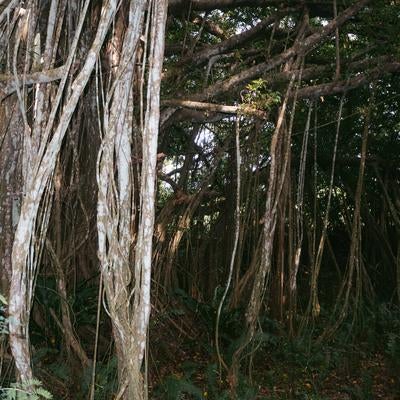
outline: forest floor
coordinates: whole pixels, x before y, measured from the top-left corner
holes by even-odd
[[[317,367],[311,368],[291,365],[283,360],[281,362],[274,360],[272,364],[258,365],[254,369],[252,384],[248,384],[248,388],[239,395],[238,400],[291,400],[376,400],[380,399],[389,400],[400,400],[400,379],[398,371],[382,353],[371,354],[354,354],[343,359],[341,365],[331,366],[322,366],[319,371]],[[228,385],[221,382],[215,377],[210,379],[209,375],[210,366],[215,367],[214,371],[219,374],[215,361],[208,359],[201,351],[193,353],[189,351],[174,351],[175,361],[169,365],[165,365],[158,372],[158,376],[153,376],[153,380],[156,384],[156,389],[150,398],[159,400],[170,399],[228,399]],[[266,361],[270,358],[264,355]],[[262,354],[257,358],[263,358]]]
[[[286,337],[275,334],[264,334],[266,341],[257,351],[252,364],[251,382],[243,376],[239,378],[239,394],[236,400],[400,400],[400,359],[396,359],[399,348],[388,345],[388,335],[384,333],[375,335],[373,339],[353,340],[350,344],[342,338],[331,343],[318,348],[310,344],[310,338],[290,342]],[[156,400],[175,400],[179,399],[214,400],[230,399],[228,383],[220,379],[227,376],[224,370],[221,376],[213,343],[213,335],[209,335],[206,331],[194,338],[196,328],[201,327],[201,320],[193,325],[177,316],[171,329],[158,329],[153,335],[150,345],[150,365],[152,389],[150,398]],[[225,362],[229,356],[229,342],[225,334],[222,341],[225,345]],[[243,371],[243,375],[249,376],[248,369]]]
[[[289,340],[285,332],[285,327],[278,322],[266,319],[263,323],[263,330],[249,371],[249,363],[242,362],[242,375],[238,376],[237,400],[400,400],[400,310],[391,311],[383,307],[381,314],[373,315],[374,321],[368,320],[360,334],[350,337],[348,328],[338,331],[333,341],[317,346],[311,335]],[[215,349],[213,327],[215,316],[212,306],[187,301],[188,307],[182,307],[178,304],[174,305],[173,312],[156,313],[151,323],[148,359],[150,400],[228,400],[232,398],[226,371],[220,368]],[[43,340],[44,336],[33,335],[34,346],[33,355],[35,374],[56,400],[72,400],[87,399],[91,380],[91,367],[84,370],[68,361],[65,353],[59,351],[58,337],[49,342]],[[96,400],[112,400],[117,390],[117,362],[113,352],[113,347],[108,323],[103,323],[100,337],[96,373]],[[229,365],[231,355],[240,343],[241,323],[234,314],[222,316],[220,329],[220,346],[223,359]],[[93,338],[93,331],[81,329],[78,333],[89,356]],[[13,371],[11,357],[5,360],[3,379],[13,381]]]
[[[259,365],[254,373],[252,384],[247,391],[238,396],[238,400],[287,400],[291,399],[308,400],[400,400],[400,386],[399,371],[392,367],[382,354],[376,353],[346,360],[342,366],[332,367],[327,371],[323,366],[321,371],[287,365],[285,362],[277,363],[261,369]],[[168,367],[164,366],[156,380],[158,384],[156,390],[150,398],[159,400],[170,399],[228,399],[228,390],[227,385],[215,380],[212,384],[207,376],[210,362],[198,353],[192,354],[187,353],[186,358],[176,362]],[[196,369],[194,373],[188,372],[190,368]],[[214,388],[210,388],[210,384],[214,385]]]
[[[343,367],[333,368],[329,371],[305,371],[298,368],[290,370],[284,365],[278,366],[270,372],[276,376],[270,383],[262,386],[259,391],[258,399],[321,399],[334,400],[357,399],[382,399],[393,400],[400,399],[399,378],[395,370],[389,367],[383,355],[377,353],[357,359],[353,359],[354,365],[351,361]]]

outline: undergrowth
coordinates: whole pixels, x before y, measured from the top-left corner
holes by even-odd
[[[330,342],[319,344],[314,339],[321,333],[326,320],[321,320],[320,324],[311,324],[298,337],[290,338],[286,335],[283,324],[265,317],[259,321],[262,328],[255,338],[257,351],[253,360],[244,362],[242,370],[245,375],[239,375],[237,400],[264,399],[302,399],[317,400],[330,399],[333,393],[357,400],[372,400],[377,397],[374,393],[376,380],[374,369],[392,384],[393,378],[386,376],[386,367],[398,368],[400,357],[400,308],[384,303],[375,309],[363,309],[360,318],[361,323],[354,325],[350,317],[346,320]],[[232,398],[224,375],[218,366],[212,341],[215,318],[215,304],[201,304],[181,293],[180,299],[183,306],[179,315],[183,318],[186,309],[193,312],[199,328],[208,333],[206,337],[209,342],[207,346],[203,345],[208,351],[202,364],[190,363],[183,363],[171,373],[166,375],[157,386],[153,394],[155,399],[177,400],[182,399],[225,399]],[[240,317],[243,313],[225,308],[222,313],[220,330],[224,361],[229,362],[234,351],[240,343],[243,323]],[[398,382],[390,390],[395,391],[400,389]],[[377,364],[383,354],[385,364]]]
[[[310,324],[301,334],[291,338],[287,335],[284,324],[266,317],[260,319],[260,329],[255,338],[254,345],[257,350],[252,359],[247,358],[243,361],[237,387],[237,400],[297,400],[323,400],[345,398],[338,395],[357,400],[373,400],[377,398],[377,379],[383,379],[383,390],[389,391],[400,398],[400,384],[396,375],[389,372],[400,369],[400,308],[392,305],[382,304],[373,308],[363,308],[358,324],[353,324],[351,318],[345,321],[332,340],[318,345],[315,340],[326,322],[323,315],[319,323]],[[155,314],[152,319],[153,326],[150,330],[150,398],[156,400],[210,399],[221,400],[232,398],[226,371],[220,367],[215,351],[214,339],[216,310],[218,305],[218,296],[209,303],[200,303],[180,290],[175,297],[174,307],[167,312]],[[43,370],[63,382],[73,397],[64,398],[86,399],[90,390],[91,378],[91,368],[87,368],[83,376],[74,377],[64,354],[60,352],[58,345],[39,341],[39,335],[34,338],[33,363],[39,379]],[[229,365],[232,355],[243,339],[243,310],[231,310],[226,306],[222,309],[220,329],[220,345],[224,361]],[[95,399],[111,399],[117,391],[117,361],[109,347],[106,353],[100,351],[96,370]],[[2,380],[2,400],[21,399],[52,399],[51,395],[39,381],[24,383],[19,385]],[[196,333],[194,338],[177,331],[177,326],[191,326]],[[7,321],[4,313],[0,313],[0,335],[7,335]],[[78,318],[91,322],[85,315],[87,311],[82,307]],[[84,296],[73,299],[77,308],[85,297],[86,291]],[[70,391],[69,385],[74,385],[74,390]],[[5,303],[0,302],[4,312]]]

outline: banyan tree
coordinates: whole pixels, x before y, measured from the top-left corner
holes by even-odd
[[[154,396],[157,344],[171,330],[195,340],[199,329],[199,305],[212,304],[206,313],[209,345],[221,383],[224,379],[231,398],[238,398],[239,377],[250,370],[266,329],[265,318],[279,322],[281,334],[296,339],[312,326],[314,343],[329,343],[346,322],[354,330],[365,307],[382,301],[400,303],[399,70],[399,2],[386,0],[168,0],[0,0],[0,255],[3,340],[0,354],[10,369],[1,383],[18,382],[27,393],[36,393],[36,377],[52,392],[35,355],[47,346],[67,366],[68,376],[60,380],[65,398],[74,398],[74,386],[85,377],[86,387],[78,389],[81,398],[100,398],[99,370],[106,356],[116,359],[116,374],[109,398],[142,400]],[[227,313],[237,312],[238,322],[230,346],[222,330]]]

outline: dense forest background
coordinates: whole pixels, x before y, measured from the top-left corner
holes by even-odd
[[[6,399],[317,399],[400,399],[400,62],[400,3],[396,0],[173,0],[0,0],[0,397]]]

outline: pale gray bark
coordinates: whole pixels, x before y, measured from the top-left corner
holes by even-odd
[[[146,334],[150,313],[150,290],[152,245],[155,205],[155,188],[157,153],[157,145],[159,129],[160,111],[160,91],[165,39],[165,28],[167,13],[167,0],[158,0],[154,5],[150,48],[151,52],[149,56],[150,60],[149,77],[147,91],[147,100],[146,119],[143,137],[143,153],[141,195],[141,212],[135,261],[135,273],[140,271],[141,285],[140,292],[135,294],[135,303],[141,304],[141,310],[138,314],[138,340],[141,351],[139,355],[141,361],[143,358],[146,340]]]
[[[99,189],[97,222],[99,246],[99,254],[108,304],[117,351],[120,386],[119,397],[126,399],[142,399],[147,397],[147,389],[141,371],[147,337],[147,331],[150,314],[150,287],[152,244],[154,216],[155,186],[160,98],[160,87],[163,57],[167,2],[163,1],[154,2],[142,0],[138,2],[131,2],[128,27],[123,41],[122,20],[117,21],[109,57],[112,64],[119,66],[114,74],[113,83],[105,101],[109,107],[104,118],[104,134],[98,160],[98,185]],[[142,32],[144,28],[144,14],[146,9],[151,10],[151,26],[148,80],[144,131],[137,133],[138,128],[133,121],[133,90],[135,62]],[[133,181],[131,159],[131,150],[134,134],[143,137],[142,147],[139,151],[143,154],[140,188],[140,218],[136,244],[132,242],[133,219]],[[130,256],[133,249],[135,254],[135,265],[133,273],[130,266]]]
[[[131,150],[133,129],[132,88],[136,51],[141,33],[146,2],[143,0],[138,2],[132,2],[129,14],[129,25],[123,38],[123,20],[121,14],[117,20],[109,57],[111,64],[119,66],[115,72],[112,86],[106,97],[109,108],[105,113],[104,124],[104,134],[98,157],[98,189],[97,222],[100,264],[108,303],[108,308],[112,323],[118,361],[120,387],[120,395],[128,399],[142,391],[140,368],[135,349],[135,338],[131,315],[130,294],[131,277],[130,256],[132,243],[131,234],[133,222],[132,208],[133,184],[131,162]],[[117,182],[115,179],[116,170],[118,174]]]
[[[25,129],[25,152],[27,159],[24,166],[26,179],[24,196],[22,201],[21,212],[15,235],[12,253],[12,278],[10,292],[9,312],[10,316],[9,321],[10,343],[12,353],[15,360],[17,370],[22,381],[26,381],[32,378],[29,337],[29,318],[34,288],[34,280],[37,270],[37,255],[42,243],[35,243],[35,229],[41,230],[42,221],[38,219],[39,207],[54,170],[57,157],[68,126],[76,107],[95,65],[100,50],[117,7],[117,1],[109,1],[104,5],[96,36],[82,68],[72,84],[70,95],[66,102],[56,127],[50,141],[48,141],[53,128],[55,116],[66,80],[66,76],[62,82],[52,112],[47,121],[45,132],[40,131],[40,141],[36,142],[38,153],[32,154],[32,143],[29,133],[29,129]],[[86,13],[83,11],[68,61],[69,66],[71,66]],[[90,1],[85,4],[87,10]],[[43,231],[40,239],[44,239]]]

